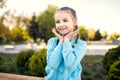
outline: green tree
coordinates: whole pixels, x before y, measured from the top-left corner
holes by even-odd
[[[14,26],[16,27],[13,27],[11,31],[12,33],[12,40],[16,42],[22,42],[26,40],[30,39],[30,37],[27,32],[27,31],[18,26]]]
[[[110,40],[116,40],[119,36],[120,38],[120,35],[115,32],[115,33],[109,35],[107,39]]]
[[[13,26],[11,29],[11,40],[15,42],[21,42],[31,39],[26,28],[27,24],[28,26],[28,22],[29,20],[28,19],[22,16],[14,16],[14,14],[9,14],[8,16],[9,18],[9,15],[13,15],[12,16],[10,19],[10,20],[7,21],[8,24]]]
[[[2,41],[6,41],[10,40],[10,36],[11,34],[9,28],[6,27],[3,23],[3,18],[5,17],[0,17],[0,43],[4,42]]]
[[[87,29],[88,40],[93,40],[94,39],[95,31],[93,28],[88,28],[90,29]]]
[[[101,40],[102,37],[100,32],[99,29],[95,32],[94,40]]]
[[[0,43],[2,43],[4,41],[5,37],[3,33],[5,32],[3,32],[5,28],[5,26],[3,25],[3,21],[0,16]]]
[[[108,31],[105,31],[101,33],[102,38],[106,39],[108,35],[107,32]]]
[[[36,17],[35,12],[32,17],[32,21],[31,19],[30,24],[28,27],[28,31],[30,36],[33,38],[34,42],[38,41],[37,40],[38,37],[39,39],[39,31],[38,22],[36,21]]]
[[[85,26],[80,26],[80,38],[83,40],[88,40],[87,29],[86,31]]]
[[[48,39],[53,36],[53,35],[52,31],[51,31],[54,26],[55,28],[54,14],[57,9],[57,7],[52,5],[49,5],[47,9],[48,10],[46,10],[38,16],[38,20],[39,30],[40,34],[39,32],[40,35],[39,35],[41,39],[45,39],[45,41],[46,43]]]

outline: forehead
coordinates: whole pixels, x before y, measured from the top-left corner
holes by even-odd
[[[59,19],[68,18],[73,18],[70,12],[66,11],[59,11],[55,13],[55,19]]]

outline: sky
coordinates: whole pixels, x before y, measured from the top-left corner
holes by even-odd
[[[58,8],[65,6],[71,7],[71,8],[75,9],[76,13],[77,13],[78,21],[78,25],[82,25],[86,27],[87,28],[94,28],[95,30],[100,29],[101,32],[106,31],[107,31],[109,35],[110,34],[115,32],[120,33],[120,0],[8,0],[6,4],[7,5],[7,9],[15,10],[16,12],[16,14],[20,14],[24,13],[24,15],[29,16],[27,15],[32,15],[34,11],[35,12],[37,13],[35,14],[42,12],[47,9],[48,5],[52,4],[53,5],[60,7]],[[1,12],[6,10],[4,9],[5,10],[1,10]]]

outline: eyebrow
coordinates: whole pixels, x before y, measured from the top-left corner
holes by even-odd
[[[54,20],[56,21],[60,20],[58,19]],[[62,18],[65,19],[69,19],[67,18]]]
[[[63,19],[67,19],[69,18],[65,18]]]

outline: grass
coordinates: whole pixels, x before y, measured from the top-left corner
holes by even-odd
[[[82,75],[82,80],[104,80],[105,71],[102,65],[102,61],[104,56],[91,55],[87,55],[82,59],[81,63],[83,68]],[[12,73],[17,74],[23,74],[19,72],[17,68],[16,63],[17,54],[4,54],[0,53],[0,72]]]

